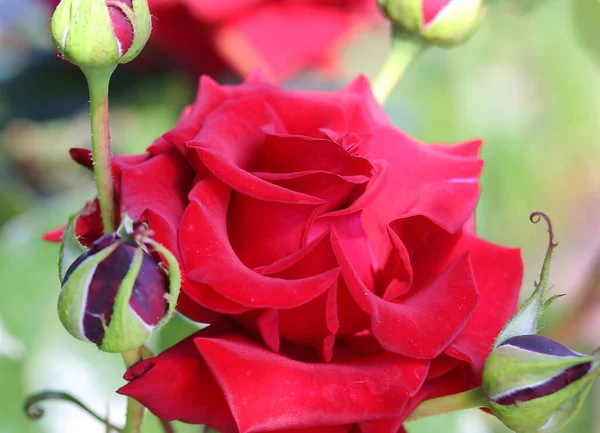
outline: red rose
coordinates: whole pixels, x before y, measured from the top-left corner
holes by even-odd
[[[153,30],[151,41],[166,55],[182,66],[196,73],[200,72],[214,74],[230,70],[244,77],[259,66],[270,79],[279,80],[310,67],[330,68],[334,63],[340,48],[360,30],[379,21],[381,15],[374,0],[232,0],[226,1],[204,0],[148,0],[153,19]],[[46,0],[55,7],[59,0]]]
[[[472,215],[480,193],[477,179],[483,163],[476,156],[480,143],[476,141],[454,146],[420,144],[392,126],[372,96],[367,80],[361,77],[341,92],[286,91],[255,75],[239,86],[221,86],[204,77],[196,103],[187,109],[177,126],[149,147],[149,155],[115,159],[119,210],[148,223],[158,239],[181,260],[184,289],[177,308],[192,319],[214,324],[153,359],[140,362],[125,375],[131,382],[119,391],[136,398],[162,418],[207,424],[222,432],[286,431],[293,429],[309,432],[395,432],[421,399],[462,391],[479,382],[482,364],[498,332],[514,311],[523,270],[519,251],[494,245],[474,235]],[[92,241],[101,230],[99,217],[93,210],[79,220],[77,234]],[[89,166],[88,153],[74,152],[75,159]]]

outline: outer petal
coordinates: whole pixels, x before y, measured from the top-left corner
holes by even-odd
[[[393,416],[401,410],[409,397],[415,394],[420,387],[427,371],[427,362],[412,360],[388,353],[384,353],[325,364],[301,362],[266,350],[242,337],[231,335],[217,339],[205,338],[195,338],[196,345],[223,391],[241,433],[260,431],[276,431],[289,428],[306,428],[319,426],[342,425],[367,420]]]
[[[368,79],[364,75],[360,75],[349,83],[341,92],[354,94],[359,96],[363,102],[361,107],[369,123],[373,127],[377,125],[384,126],[391,126],[391,122],[381,105],[376,100],[373,94],[371,85]]]
[[[428,362],[409,359],[387,353],[345,359],[343,355],[328,364],[300,361],[270,351],[241,336],[227,333],[236,330],[226,325],[208,327],[154,358],[142,361],[130,369],[124,377],[131,382],[117,392],[135,398],[162,419],[209,425],[223,433],[263,431],[289,432],[287,430],[326,433],[347,432],[351,423],[388,418],[395,418],[412,396],[418,392],[426,375]],[[285,351],[289,354],[303,349],[289,346]]]
[[[226,85],[222,86],[216,85],[211,86],[211,99],[216,102],[215,94],[220,94],[226,101],[258,96],[274,110],[288,134],[318,137],[325,130],[330,130],[342,134],[353,132],[363,137],[370,134],[372,123],[364,109],[364,96],[353,92],[325,91],[307,91],[287,90],[270,83],[260,74],[253,74],[240,85],[232,86]],[[203,99],[203,86],[199,94],[199,100]],[[198,100],[194,105],[199,105]],[[196,117],[190,114],[190,118]]]
[[[462,392],[467,390],[463,376],[460,368],[456,368],[447,374],[441,377],[426,380],[419,392],[412,398],[409,401],[402,411],[398,413],[395,419],[387,420],[387,423],[394,425],[400,425],[422,401],[435,398]],[[380,433],[376,430],[365,430],[365,433]],[[398,433],[406,432],[402,427]]]
[[[199,355],[193,340],[197,336],[216,338],[226,332],[229,328],[221,326],[217,327],[211,326],[184,340],[156,357],[139,362],[128,371],[124,377],[131,382],[118,390],[119,393],[135,398],[159,417],[166,420],[176,420],[196,424],[207,424],[223,433],[237,433],[238,431],[226,400],[220,387],[214,379],[203,358]]]

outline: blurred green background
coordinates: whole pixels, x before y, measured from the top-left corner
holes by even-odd
[[[546,331],[577,350],[588,351],[600,345],[600,288],[590,282],[600,254],[600,72],[594,59],[577,42],[576,31],[598,41],[589,50],[600,52],[600,15],[594,15],[593,0],[550,0],[536,3],[502,2],[491,7],[483,27],[467,45],[451,50],[431,49],[409,70],[385,107],[395,124],[424,142],[457,142],[478,137],[485,139],[482,155],[486,162],[477,220],[479,235],[501,244],[522,247],[526,267],[524,294],[530,291],[537,276],[547,240],[544,228],[530,224],[527,216],[535,210],[550,214],[560,246],[556,252],[552,272],[553,292],[569,294],[556,303]],[[48,402],[46,416],[40,421],[26,420],[21,405],[27,395],[47,388],[70,391],[117,424],[123,423],[125,400],[113,393],[123,382],[121,360],[73,339],[62,329],[55,311],[59,287],[56,272],[57,246],[41,242],[40,235],[61,224],[94,194],[90,174],[69,161],[67,149],[76,146],[88,146],[89,134],[86,85],[78,70],[65,65],[53,53],[47,29],[48,11],[33,1],[0,1],[0,433],[104,431],[101,425],[67,404]],[[116,153],[132,153],[141,151],[174,124],[182,108],[193,100],[196,81],[174,71],[156,69],[143,74],[134,68],[119,69],[112,86],[112,126]],[[365,34],[345,51],[340,73],[334,77],[308,73],[282,84],[290,87],[311,89],[340,88],[358,72],[374,77],[390,46],[385,28]],[[409,433],[443,432],[488,433],[505,431],[494,418],[475,410],[408,424]],[[583,411],[565,432],[600,433],[600,391],[597,387]],[[153,339],[153,348],[160,350],[193,331],[194,326],[179,318]],[[160,431],[156,420],[148,416],[147,432]],[[198,427],[177,426],[180,432],[200,431]],[[574,5],[581,9],[576,20],[570,10]]]

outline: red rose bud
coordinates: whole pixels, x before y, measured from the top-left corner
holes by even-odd
[[[451,46],[459,44],[468,39],[477,28],[483,14],[483,7],[482,0],[380,0],[379,3],[381,8],[394,25],[411,34],[419,36],[433,44],[443,46]]]
[[[109,352],[119,352],[139,348],[157,327],[161,326],[171,317],[179,290],[179,272],[177,263],[168,251],[151,240],[136,236],[137,241],[131,236],[120,234],[106,234],[94,242],[91,247],[72,262],[64,274],[58,305],[60,319],[65,328],[76,338],[96,344],[101,350]],[[61,266],[63,270],[68,264],[68,249],[74,244],[73,236],[69,236],[70,226],[64,235],[61,259]],[[170,271],[168,275],[146,248],[146,244],[151,245],[158,252],[167,258]]]
[[[114,66],[120,63],[125,63],[134,59],[144,47],[151,33],[151,18],[146,0],[61,0],[52,18],[51,26],[54,43],[63,56],[73,63],[83,68],[102,68]]]
[[[599,373],[599,359],[597,355],[586,356],[572,351],[566,347],[546,337],[538,335],[522,335],[509,338],[500,344],[486,359],[483,370],[483,390],[488,399],[488,405],[496,417],[516,433],[552,432],[557,431],[565,425],[575,416]]]

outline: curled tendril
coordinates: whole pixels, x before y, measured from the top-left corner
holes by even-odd
[[[558,246],[558,242],[554,242],[554,233],[552,228],[552,224],[549,217],[544,212],[535,212],[530,215],[530,221],[536,225],[542,218],[546,222],[549,238],[548,245],[540,275],[539,283],[536,284],[536,289],[534,295],[539,291],[539,301],[542,306],[542,310],[546,309],[550,304],[560,296],[555,296],[547,300],[547,293],[549,289],[548,285],[550,264],[552,257],[553,250]]]
[[[79,400],[67,393],[55,391],[45,391],[28,397],[25,402],[24,407],[25,412],[28,418],[36,420],[42,418],[45,412],[43,408],[39,404],[48,400],[60,400],[72,403],[82,409],[94,418],[107,426],[108,428],[118,432],[122,432],[122,429],[111,424],[110,424],[108,420],[97,414]]]
[[[549,217],[545,213],[541,212],[533,212],[529,218],[532,223],[537,224],[542,218],[546,222],[547,228],[549,235],[549,249],[557,247],[559,243],[554,242],[554,234],[551,221]]]

